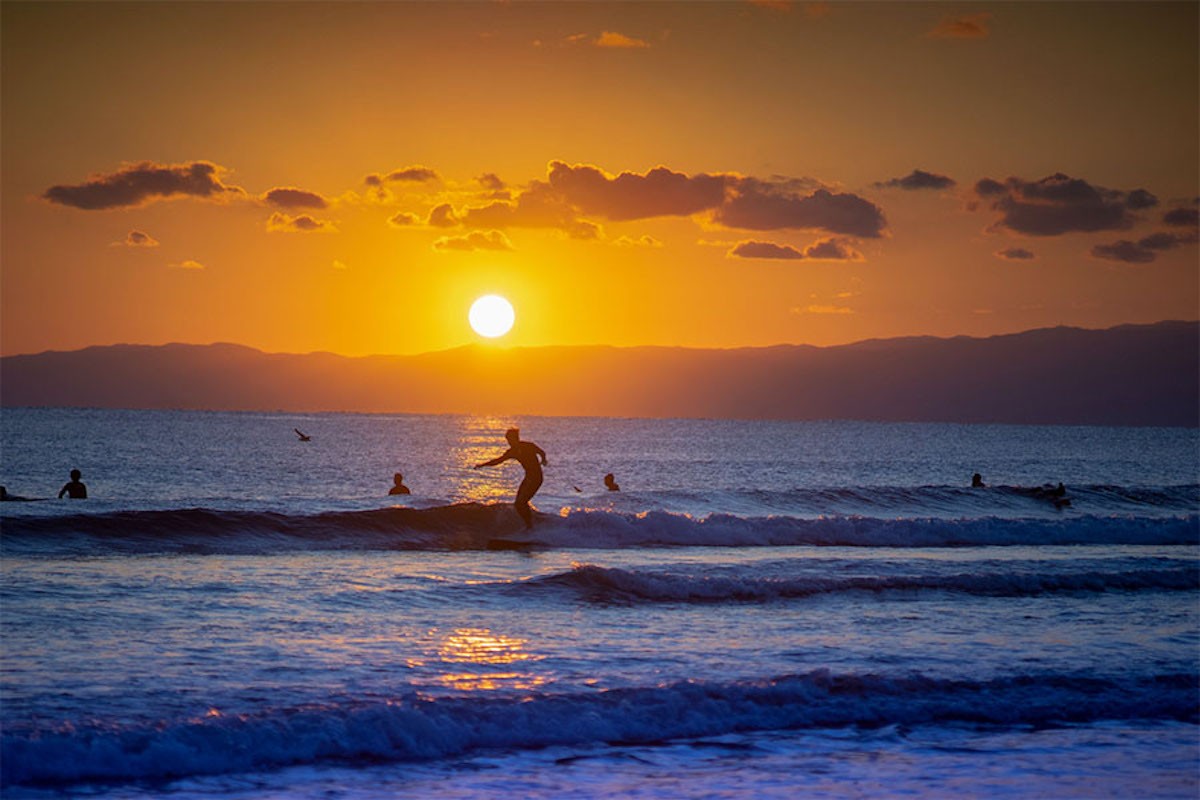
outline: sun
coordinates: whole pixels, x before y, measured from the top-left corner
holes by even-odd
[[[486,295],[475,300],[469,311],[468,318],[472,329],[481,336],[492,338],[502,336],[512,328],[515,320],[515,313],[512,305],[503,297],[496,295]]]

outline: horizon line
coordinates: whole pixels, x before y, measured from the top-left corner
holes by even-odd
[[[920,339],[949,341],[959,339],[984,340],[1054,330],[1104,331],[1130,327],[1149,327],[1167,324],[1200,324],[1200,318],[1192,319],[1163,319],[1152,322],[1127,322],[1101,327],[1091,327],[1069,324],[1049,325],[986,335],[959,334],[947,335],[925,334],[910,334],[870,337],[839,344],[821,345],[798,342],[783,342],[765,345],[702,346],[653,344],[619,345],[603,343],[573,344],[506,345],[496,342],[473,341],[441,349],[407,353],[370,353],[362,355],[350,355],[329,350],[293,351],[273,351],[243,343],[227,341],[213,341],[205,343],[173,341],[156,344],[125,342],[85,345],[71,349],[49,349],[33,352],[0,354],[1,359],[82,352],[86,350],[124,347],[141,348],[192,347],[196,348],[227,347],[243,348],[265,355],[303,356],[326,355],[349,359],[394,358],[416,358],[470,349],[500,350],[506,352],[555,349],[676,350],[721,352],[786,348],[834,349],[884,341],[899,341]]]

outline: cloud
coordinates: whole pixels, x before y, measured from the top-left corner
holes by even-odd
[[[648,42],[616,32],[604,31],[595,37],[587,33],[580,33],[567,36],[562,39],[563,44],[570,46],[584,45],[609,49],[643,49],[651,46]],[[540,46],[540,41],[534,44]]]
[[[194,260],[189,259],[182,262],[168,264],[168,268],[174,269],[191,270],[203,270],[207,268],[204,265]]]
[[[886,226],[886,220],[881,209],[870,202],[854,194],[832,192],[826,189],[819,189],[807,195],[777,190],[770,185],[755,179],[745,178],[737,182],[731,195],[713,214],[713,221],[728,227],[756,230],[798,229],[821,230],[863,238],[877,238],[882,236]]]
[[[644,173],[624,172],[614,176],[593,165],[552,161],[545,181],[534,180],[513,199],[464,209],[454,218],[470,228],[540,227],[560,229],[577,238],[597,238],[600,228],[585,215],[619,222],[669,216],[691,216],[708,211],[712,222],[728,227],[755,230],[817,230],[864,238],[882,237],[887,223],[880,208],[857,195],[832,191],[811,180],[775,176],[766,180],[721,173],[698,173],[690,176],[659,165]]]
[[[41,196],[49,202],[85,210],[99,210],[140,206],[159,200],[175,197],[188,197],[216,200],[226,199],[231,195],[245,195],[244,190],[239,187],[226,185],[222,182],[223,168],[210,162],[198,161],[176,165],[163,165],[147,162],[124,166],[116,172],[94,176],[82,184],[52,186]]]
[[[792,313],[801,314],[840,315],[847,315],[856,313],[853,309],[841,306],[825,305],[810,305],[806,307],[792,309]]]
[[[332,269],[340,271],[347,270],[348,268],[347,264],[346,264],[340,260],[335,259],[332,263]]]
[[[394,227],[406,227],[416,225],[420,223],[420,219],[417,215],[407,212],[399,212],[388,219],[388,224]]]
[[[594,43],[596,47],[603,48],[634,49],[645,48],[649,48],[650,44],[644,40],[633,38],[617,32],[604,31],[597,38]]]
[[[302,214],[292,217],[280,212],[274,212],[268,220],[266,225],[269,232],[305,233],[324,232],[336,232],[336,228],[331,222],[317,219],[307,214]]]
[[[1163,222],[1170,226],[1186,226],[1195,227],[1200,225],[1200,209],[1193,207],[1181,207],[1166,212],[1163,217]]]
[[[1032,236],[1054,236],[1074,232],[1093,232],[1128,229],[1136,219],[1130,212],[1147,208],[1157,204],[1157,198],[1143,189],[1124,191],[1094,186],[1083,180],[1058,173],[1035,182],[1013,177],[1002,183],[989,178],[981,179],[974,187],[977,197],[991,201],[990,208],[1001,213],[994,227]]]
[[[532,227],[537,228],[555,228],[580,238],[592,238],[587,235],[598,227],[594,224],[580,219],[580,210],[562,193],[545,182],[535,180],[512,201],[496,201],[485,206],[468,208],[462,213],[461,220],[467,226],[482,228]]]
[[[427,219],[427,224],[433,227],[453,227],[459,225],[462,221],[455,213],[453,207],[448,203],[443,203],[433,208],[430,212]]]
[[[996,252],[995,255],[1001,259],[1010,260],[1031,260],[1035,258],[1035,254],[1028,249],[1016,247],[1011,247]]]
[[[464,251],[468,252],[480,250],[499,251],[511,251],[516,250],[503,232],[498,230],[489,231],[472,231],[464,236],[446,237],[440,238],[433,243],[433,249],[440,252],[453,251]]]
[[[420,182],[431,181],[439,179],[438,173],[434,170],[425,166],[416,165],[394,170],[386,175],[386,179],[390,181],[397,181]]]
[[[977,12],[977,13],[956,17],[946,17],[925,35],[931,38],[974,39],[988,38],[990,32],[989,27],[990,20],[992,15],[988,12]]]
[[[1091,253],[1094,257],[1103,259],[1112,260],[1128,263],[1147,263],[1155,261],[1158,256],[1154,251],[1140,246],[1136,243],[1128,240],[1121,240],[1115,243],[1097,245],[1092,248]]]
[[[123,241],[112,243],[115,245],[121,245],[129,247],[148,248],[158,247],[160,243],[148,234],[139,230],[130,230]]]
[[[726,254],[730,257],[765,259],[842,261],[863,261],[862,254],[853,249],[847,241],[835,237],[816,242],[801,250],[791,246],[755,240],[750,240],[738,243]]]
[[[1196,230],[1185,234],[1179,234],[1172,232],[1158,232],[1142,238],[1136,241],[1122,240],[1109,244],[1101,244],[1093,247],[1091,253],[1094,257],[1128,263],[1150,263],[1156,260],[1159,252],[1173,249],[1186,244],[1196,244],[1200,236]]]
[[[319,194],[305,190],[291,187],[279,187],[267,191],[263,196],[263,200],[268,204],[287,209],[311,208],[316,209],[328,208],[329,202]]]
[[[620,247],[643,247],[658,248],[663,246],[663,243],[654,237],[649,235],[645,235],[635,238],[624,235],[612,241],[612,245]]]
[[[507,189],[507,185],[495,173],[486,173],[477,177],[476,180],[484,189],[494,192],[498,192]]]
[[[560,161],[550,163],[548,178],[549,189],[560,196],[563,202],[583,214],[600,216],[615,221],[642,219],[661,216],[687,216],[718,206],[724,199],[728,176],[704,174],[689,176],[658,165],[644,174],[623,172],[614,177],[591,165],[569,165]]]
[[[934,189],[936,190],[952,188],[957,182],[950,177],[927,172],[916,168],[912,173],[901,178],[894,178],[884,182],[874,183],[875,188],[900,188],[906,190]]]
[[[364,177],[364,182],[367,186],[376,188],[383,187],[386,181],[401,182],[422,182],[438,180],[440,176],[434,169],[419,165],[415,165],[393,170],[385,175],[377,173],[371,173]]]

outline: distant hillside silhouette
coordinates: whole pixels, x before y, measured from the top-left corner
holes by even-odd
[[[1167,322],[1096,330],[1056,328],[985,338],[897,338],[832,347],[784,346],[722,350],[651,347],[553,347],[508,349],[474,346],[414,356],[343,357],[331,354],[269,354],[238,345],[109,346],[0,358],[0,403],[5,406],[77,406],[81,407],[690,417],[1196,426],[1200,423],[1200,322]]]

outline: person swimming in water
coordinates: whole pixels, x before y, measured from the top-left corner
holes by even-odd
[[[974,473],[971,484],[972,488],[982,488],[986,486],[984,482],[980,473]]]
[[[620,487],[616,482],[613,473],[609,473],[604,476],[604,484],[608,491],[620,491]]]
[[[494,459],[475,465],[475,469],[498,465],[510,459],[516,459],[525,470],[525,475],[518,489],[515,501],[516,510],[524,521],[527,529],[531,529],[533,524],[530,501],[543,483],[543,473],[541,467],[548,464],[545,452],[533,442],[520,440],[519,428],[507,429],[505,436],[510,446],[502,455]]]
[[[394,473],[394,484],[390,489],[388,493],[390,495],[406,495],[411,494],[409,487],[405,486],[403,483],[403,477],[401,473]]]
[[[57,497],[61,499],[66,494],[72,499],[86,499],[88,496],[86,486],[81,481],[81,472],[77,469],[72,469],[70,473],[71,480],[63,486]]]

